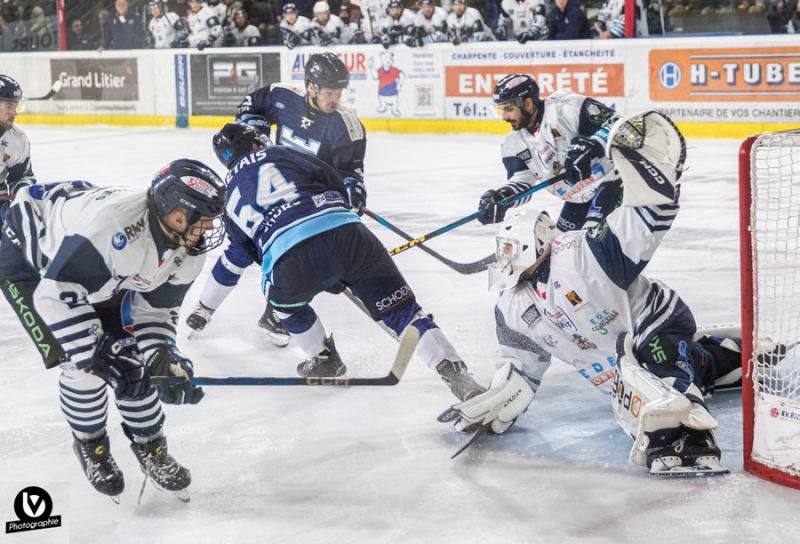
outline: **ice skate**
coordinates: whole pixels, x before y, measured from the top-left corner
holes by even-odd
[[[214,310],[206,307],[199,303],[193,307],[193,309],[191,314],[187,317],[186,324],[194,331],[201,331],[210,323]]]
[[[652,475],[676,475],[681,476],[707,474],[724,474],[730,471],[720,464],[721,454],[721,449],[716,445],[711,432],[683,428],[679,438],[667,446],[654,449],[648,453],[648,466]]]
[[[147,481],[148,477],[155,487],[161,490],[168,491],[184,502],[189,502],[189,495],[186,489],[191,484],[191,475],[189,470],[181,465],[168,453],[166,437],[160,437],[146,444],[132,443],[131,448],[136,457]]]
[[[315,356],[308,359],[298,365],[297,371],[300,376],[307,377],[337,377],[345,374],[347,369],[345,365],[342,361],[335,346],[332,336],[330,336],[325,342],[323,350]]]
[[[266,330],[270,341],[274,345],[280,347],[284,347],[288,344],[291,337],[283,324],[272,309],[268,306],[258,322],[258,326]]]
[[[120,502],[119,496],[124,490],[124,477],[110,451],[110,444],[108,435],[104,433],[101,437],[86,441],[74,437],[73,449],[81,465],[88,480],[97,491],[108,496],[116,503]]]
[[[436,368],[437,372],[448,386],[453,394],[461,401],[465,401],[479,394],[484,393],[486,389],[478,384],[468,372],[466,365],[463,361],[450,361],[445,358]]]

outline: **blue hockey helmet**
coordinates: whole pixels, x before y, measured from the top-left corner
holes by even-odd
[[[342,60],[333,53],[312,54],[305,66],[305,83],[307,88],[310,81],[318,88],[345,89],[349,86],[350,74]]]
[[[512,102],[521,108],[525,98],[529,97],[533,99],[534,103],[538,104],[539,100],[539,89],[538,85],[533,77],[527,74],[510,74],[501,79],[495,86],[493,92],[493,100],[496,106],[500,106]]]
[[[173,236],[167,240],[167,245],[172,249],[176,249],[191,231],[193,225],[203,218],[214,218],[213,227],[204,233],[199,243],[188,249],[189,253],[195,255],[207,252],[219,246],[224,241],[225,227],[221,216],[224,212],[227,189],[225,184],[219,176],[205,164],[192,159],[178,159],[170,163],[159,171],[152,180],[148,195],[150,207],[156,214],[162,227]],[[187,227],[182,231],[176,231],[165,223],[163,218],[177,208],[185,209],[187,217]]]
[[[220,131],[213,136],[212,143],[215,154],[220,161],[226,168],[230,168],[232,164],[245,154],[256,148],[271,145],[273,144],[267,135],[263,134],[253,126],[239,123],[227,123]]]

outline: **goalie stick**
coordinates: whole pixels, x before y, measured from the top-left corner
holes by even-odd
[[[190,381],[191,385],[200,386],[305,386],[392,386],[398,383],[403,375],[414,352],[419,339],[419,331],[414,327],[409,325],[404,330],[401,336],[398,349],[390,373],[386,376],[375,378],[319,377],[235,377],[211,377],[195,376]],[[180,384],[186,378],[159,376],[150,378],[153,385],[163,385]]]
[[[452,269],[462,274],[472,274],[484,271],[486,267],[496,261],[496,256],[492,254],[478,261],[470,263],[459,263],[448,259],[426,246],[420,244],[416,245],[422,250]],[[413,240],[413,237],[403,231],[398,227],[390,223],[385,219],[367,208],[363,208],[364,214],[373,219],[391,231],[397,234],[409,242]]]
[[[485,417],[483,421],[466,444],[465,444],[450,457],[453,459],[472,445],[484,434],[490,429],[493,421],[497,418],[499,414],[505,406],[505,401],[502,401],[493,407]],[[448,411],[446,411],[436,419],[440,421],[449,421],[449,419],[443,420],[439,418],[445,417]]]
[[[44,95],[40,97],[26,98],[26,100],[48,100],[58,93],[62,87],[62,83],[60,80],[56,80],[53,84],[50,90]]]
[[[426,241],[450,231],[472,221],[478,217],[484,210],[476,212],[424,235],[414,239],[403,245],[397,247],[389,251],[392,256],[418,245]],[[565,179],[567,174],[563,172],[562,173],[547,180],[541,182],[533,186],[524,192],[505,198],[496,204],[499,206],[507,206],[515,201],[526,197],[531,194]]]

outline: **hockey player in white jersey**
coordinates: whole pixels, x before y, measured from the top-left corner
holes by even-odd
[[[16,116],[24,109],[24,101],[23,92],[18,82],[14,79],[6,75],[0,75],[0,228],[4,222],[8,207],[14,196],[21,188],[34,184],[36,180],[31,168],[30,143],[26,133],[15,123]]]
[[[604,39],[625,38],[625,14],[624,12],[626,0],[610,0],[603,5],[597,14],[596,20],[593,25],[593,31],[597,38]],[[644,11],[641,0],[637,0],[635,4],[635,13],[634,17],[635,25],[635,37],[648,36],[645,11]]]
[[[249,24],[248,15],[244,9],[239,9],[234,12],[233,23],[229,31],[230,35],[231,46],[241,47],[256,46],[261,45],[261,34],[258,28],[253,25]]]
[[[341,37],[344,25],[341,19],[336,15],[331,14],[329,4],[325,1],[318,1],[313,8],[314,17],[311,22],[311,26],[315,31],[318,44],[322,46],[333,45],[338,45],[342,43]]]
[[[221,22],[210,7],[199,0],[189,0],[189,10],[186,15],[189,33],[188,38],[189,47],[196,47],[201,50],[207,47],[212,46],[218,47],[222,46],[222,31]]]
[[[153,48],[158,49],[178,47],[177,33],[184,30],[185,26],[183,21],[175,12],[165,12],[162,6],[159,2],[154,1],[147,4],[152,17],[148,24],[148,28],[150,35]]]
[[[471,42],[492,41],[495,39],[490,28],[486,26],[480,13],[476,8],[467,6],[467,0],[454,0],[452,4],[452,11],[448,14],[447,21],[448,37],[454,45],[458,45],[463,42]]]
[[[605,156],[604,149],[609,129],[619,117],[615,112],[596,100],[567,91],[559,91],[544,99],[540,99],[538,85],[532,76],[525,74],[512,74],[501,79],[494,88],[493,99],[504,120],[511,125],[512,131],[504,140],[501,147],[502,160],[507,172],[507,183],[498,190],[489,189],[480,197],[478,220],[483,224],[502,222],[508,208],[497,204],[500,200],[520,194],[535,185],[564,172],[567,178],[548,187],[548,191],[564,201],[561,213],[556,223],[559,230],[567,231],[597,224],[617,206],[621,191],[621,183],[612,161]],[[521,206],[530,200],[530,195],[513,202],[510,206]]]
[[[741,368],[740,338],[703,337],[695,341],[696,325],[690,310],[673,289],[642,274],[678,213],[679,188],[677,184],[685,158],[685,142],[669,118],[653,110],[622,119],[612,130],[607,153],[616,160],[626,186],[625,201],[597,227],[559,234],[546,212],[524,211],[507,220],[500,228],[496,240],[498,262],[490,270],[489,280],[501,291],[495,310],[498,341],[497,363],[501,366],[489,391],[457,406],[462,416],[459,427],[480,422],[494,405],[509,400],[491,427],[496,432],[504,432],[527,409],[553,357],[575,367],[588,382],[611,395],[613,409],[620,425],[634,440],[629,462],[650,469],[652,474],[726,472],[720,463],[720,450],[713,432],[717,425],[704,403],[704,394],[713,391],[715,380]]]
[[[372,40],[373,43],[381,43],[386,50],[392,45],[400,43],[406,43],[412,45],[416,45],[416,39],[415,14],[410,10],[405,8],[400,0],[389,0],[386,10],[386,14],[380,26],[380,37]]]
[[[419,0],[419,9],[414,18],[414,23],[416,34],[416,41],[407,42],[408,45],[422,46],[425,43],[434,43],[447,41],[447,12],[442,8],[434,4],[433,0]]]
[[[214,172],[197,161],[181,158],[159,170],[147,191],[119,187],[98,189],[83,181],[33,185],[20,190],[9,211],[0,242],[0,287],[37,348],[47,369],[61,366],[59,385],[62,410],[74,436],[73,448],[90,483],[98,491],[114,498],[124,491],[124,477],[111,453],[106,426],[109,385],[132,448],[144,474],[159,488],[174,492],[183,500],[189,500],[185,490],[191,482],[191,473],[169,454],[163,430],[165,417],[160,403],[198,403],[204,391],[189,384],[194,364],[176,348],[176,327],[182,299],[203,267],[205,253],[223,242],[225,231],[221,221],[227,187]],[[182,376],[181,384],[153,388],[149,376]]]
[[[307,17],[300,15],[297,6],[291,2],[283,6],[283,17],[279,25],[284,44],[290,49],[298,46],[313,45],[313,30],[311,26],[311,22]]]
[[[546,14],[544,0],[503,0],[500,4],[500,14],[498,24],[498,37],[505,40],[510,26],[512,35],[519,43],[523,44],[530,40],[543,40],[547,38],[548,30],[545,17]]]

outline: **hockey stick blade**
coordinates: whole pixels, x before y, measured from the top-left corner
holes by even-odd
[[[53,84],[50,90],[44,95],[40,97],[27,98],[26,100],[48,100],[58,93],[62,87],[62,83],[60,80],[56,80]]]
[[[470,263],[459,263],[448,259],[426,246],[419,243],[417,247],[457,272],[463,274],[470,274],[479,273],[485,270],[487,266],[495,262],[496,258],[494,254],[488,256],[478,261]],[[410,242],[414,240],[414,238],[379,215],[366,208],[363,208],[364,214],[373,219],[388,229]]]
[[[495,405],[485,417],[480,426],[467,443],[465,444],[450,457],[453,459],[472,445],[484,434],[490,429],[493,421],[497,418],[499,414],[505,406],[505,401],[502,401]]]
[[[391,371],[387,376],[374,378],[322,377],[212,377],[195,376],[189,382],[195,386],[339,386],[343,387],[356,386],[392,386],[399,383],[412,357],[419,339],[419,332],[414,326],[409,326],[403,331]],[[179,384],[183,382],[184,378],[159,376],[150,378],[153,385],[162,385]]]

